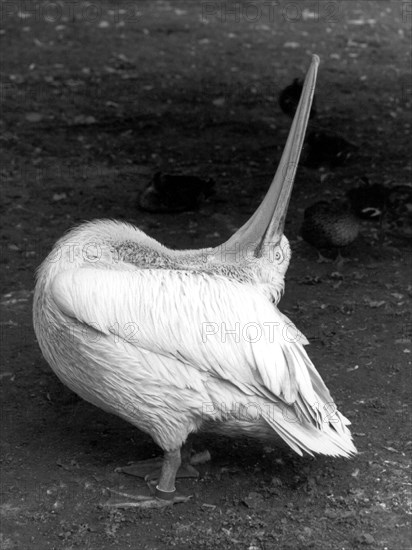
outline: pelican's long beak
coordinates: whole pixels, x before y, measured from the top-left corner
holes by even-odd
[[[283,233],[286,215],[307,126],[311,109],[316,81],[319,59],[318,55],[313,55],[311,64],[306,76],[301,97],[279,165],[270,187],[263,201],[252,217],[226,242],[216,249],[216,253],[223,248],[227,251],[241,251],[246,249],[255,256],[260,256],[264,246],[270,243],[275,244],[281,239]]]

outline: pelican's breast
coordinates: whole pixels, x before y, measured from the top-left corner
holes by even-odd
[[[171,359],[133,345],[134,334],[138,328],[133,321],[118,323],[114,317],[108,331],[96,322],[85,323],[71,314],[69,305],[81,289],[74,283],[63,288],[58,281],[83,269],[109,272],[130,271],[138,272],[141,268],[171,267],[173,261],[167,256],[167,249],[136,228],[122,223],[105,221],[85,224],[70,232],[57,242],[52,251],[39,268],[34,296],[33,317],[35,332],[44,357],[61,381],[81,397],[106,411],[122,417],[149,434],[164,448],[172,447],[177,440],[183,443],[188,432],[197,430],[199,420],[190,412],[196,410],[195,404],[201,392],[201,382],[196,383],[193,374]],[[83,302],[84,311],[96,306],[105,309],[106,292],[96,284]],[[123,288],[119,288],[119,300],[125,300],[121,296]]]

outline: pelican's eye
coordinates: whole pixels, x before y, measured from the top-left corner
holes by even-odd
[[[283,261],[283,255],[281,250],[277,249],[274,256],[275,261],[279,263]]]

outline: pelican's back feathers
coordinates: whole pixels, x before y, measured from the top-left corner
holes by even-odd
[[[111,348],[121,377],[123,355],[130,362],[136,357],[134,369],[140,369],[144,360],[152,361],[152,375],[156,380],[158,396],[166,395],[171,416],[179,406],[179,398],[183,407],[189,407],[194,420],[187,430],[199,429],[204,422],[226,423],[243,422],[252,405],[255,417],[247,419],[253,424],[264,422],[277,432],[296,452],[306,451],[339,456],[348,456],[355,451],[348,428],[349,421],[338,412],[328,390],[304,350],[305,339],[287,318],[271,303],[262,287],[239,283],[221,276],[181,270],[127,268],[106,270],[88,267],[63,271],[54,278],[50,293],[60,313],[78,326],[89,327],[102,336],[106,355]],[[134,376],[129,367],[127,377]],[[117,348],[113,342],[115,336],[118,341]]]

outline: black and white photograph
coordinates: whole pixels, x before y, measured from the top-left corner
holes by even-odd
[[[411,115],[412,93],[412,0],[102,0],[0,1],[1,294],[0,436],[0,550],[412,550],[411,412],[412,294],[412,206]]]

